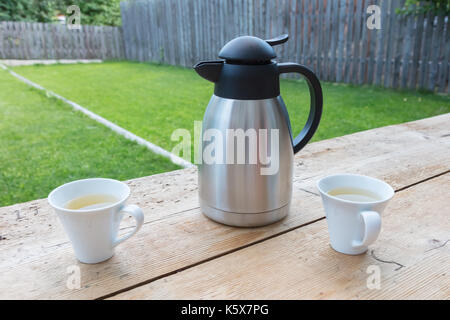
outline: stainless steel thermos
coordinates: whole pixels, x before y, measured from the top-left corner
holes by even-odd
[[[315,74],[307,67],[294,63],[278,63],[273,60],[276,56],[273,46],[284,43],[288,40],[288,36],[284,35],[274,39],[264,40],[250,36],[239,37],[227,43],[218,54],[222,60],[201,62],[193,67],[199,75],[215,84],[214,93],[205,112],[202,128],[201,150],[202,162],[199,166],[199,195],[202,212],[211,219],[221,223],[234,226],[249,227],[266,225],[277,221],[288,215],[292,193],[293,169],[293,155],[300,151],[312,137],[320,122],[323,101],[321,85]],[[288,113],[280,93],[279,74],[297,72],[304,76],[309,87],[311,99],[310,113],[305,126],[298,136],[293,137]]]

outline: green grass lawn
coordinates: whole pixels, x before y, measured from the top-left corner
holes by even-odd
[[[162,65],[127,62],[110,62],[102,64],[37,66],[15,67],[15,71],[24,76],[65,97],[80,104],[138,135],[170,151],[177,142],[170,141],[171,132],[178,128],[185,128],[193,131],[193,120],[202,120],[204,112],[213,91],[213,84],[201,78],[191,69]],[[324,111],[322,121],[313,141],[330,138],[378,127],[405,122],[450,112],[450,97],[409,91],[398,91],[366,86],[361,87],[341,84],[323,83],[324,99]],[[307,119],[309,104],[309,94],[305,81],[282,80],[282,95],[289,111],[294,132],[299,132]]]
[[[77,179],[91,177],[108,177],[123,180],[177,169],[177,166],[166,159],[156,155],[145,148],[127,140],[78,112],[72,111],[71,107],[27,86],[0,68],[0,206],[46,197],[51,190],[61,184]]]

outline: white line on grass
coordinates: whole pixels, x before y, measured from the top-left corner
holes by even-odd
[[[187,161],[180,157],[144,139],[121,127],[98,115],[81,106],[76,103],[65,98],[35,83],[16,73],[0,63],[0,67],[8,72],[15,77],[27,84],[39,90],[45,91],[47,95],[52,96],[70,105],[75,109],[85,114],[94,120],[104,125],[129,140],[137,142],[137,143],[146,147],[155,153],[167,158],[172,162],[183,167],[187,168],[195,166],[191,162]]]

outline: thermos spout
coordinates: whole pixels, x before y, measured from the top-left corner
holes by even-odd
[[[218,82],[223,65],[223,60],[218,60],[220,61],[206,61],[197,63],[194,67],[194,69],[200,76],[209,81],[214,82]]]

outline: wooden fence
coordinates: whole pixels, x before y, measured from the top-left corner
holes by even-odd
[[[360,84],[372,84],[395,88],[422,88],[449,93],[450,46],[448,17],[425,15],[405,17],[396,14],[394,10],[404,4],[403,0],[215,0],[134,0],[121,3],[126,58],[130,60],[161,62],[189,67],[201,60],[216,59],[220,48],[228,41],[239,35],[253,35],[267,39],[287,32],[291,37],[290,41],[276,49],[280,61],[294,61],[310,66],[322,80]],[[381,9],[381,30],[367,28],[367,21],[370,15],[367,11],[368,5],[379,5]]]
[[[69,30],[66,25],[43,23],[17,22],[0,22],[0,59],[125,59],[122,30],[122,27],[96,26],[82,25],[80,29]]]

